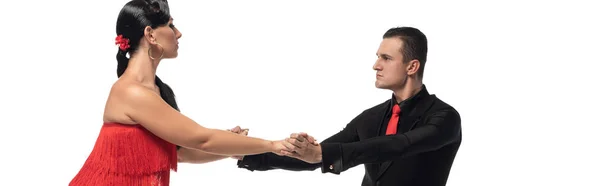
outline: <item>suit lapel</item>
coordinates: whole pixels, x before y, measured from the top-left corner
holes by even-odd
[[[417,123],[421,120],[422,117],[425,113],[433,104],[435,99],[435,95],[426,95],[414,109],[410,111],[406,116],[401,116],[397,135],[400,135],[409,131],[413,129]],[[387,161],[383,162],[379,170],[379,172],[375,180],[378,180],[392,164],[395,161]]]
[[[387,116],[390,114],[393,103],[394,104],[392,99],[389,100],[388,101],[386,105],[385,103],[382,107],[378,108],[381,109],[374,113],[377,113],[377,118],[379,118],[378,128],[377,133],[375,133],[371,136],[374,137],[380,136],[380,135],[385,125],[384,122]]]

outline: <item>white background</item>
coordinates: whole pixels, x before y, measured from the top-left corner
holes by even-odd
[[[387,29],[397,26],[415,26],[428,36],[430,47],[424,81],[430,91],[456,108],[462,116],[463,140],[448,181],[449,186],[478,185],[599,185],[598,120],[598,73],[599,51],[598,6],[582,1],[542,3],[521,1],[507,2],[359,1],[218,1],[170,1],[174,22],[183,34],[177,59],[163,61],[158,72],[159,76],[174,89],[182,112],[206,127],[225,129],[239,125],[250,129],[250,135],[274,140],[283,138],[294,132],[308,132],[321,141],[341,130],[351,119],[364,110],[390,98],[392,92],[374,88],[375,74],[372,67],[381,37]],[[103,107],[111,85],[116,79],[116,47],[114,43],[117,14],[126,1],[39,1],[4,1],[2,5],[0,88],[1,107],[0,144],[1,185],[66,185],[78,171],[92,149],[102,122]],[[278,170],[266,172],[252,172],[237,168],[233,159],[205,164],[180,164],[179,172],[172,174],[172,185],[288,185],[359,185],[365,170],[359,166],[337,175],[315,172],[293,172]]]

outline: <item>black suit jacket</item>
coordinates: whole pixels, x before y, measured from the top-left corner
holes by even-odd
[[[392,106],[397,103],[394,98],[388,100],[364,111],[348,123],[344,129],[338,133],[321,142],[322,154],[322,162],[317,164],[310,164],[303,161],[270,153],[246,156],[238,163],[238,167],[254,171],[264,171],[274,169],[280,169],[296,171],[313,170],[321,168],[322,172],[338,174],[350,168],[363,164],[365,168],[365,173],[362,184],[364,186],[441,186],[445,185],[456,154],[461,143],[462,136],[460,115],[453,107],[439,99],[434,95],[430,95],[424,85],[420,92],[400,104],[402,110],[399,121],[397,134],[386,136],[385,131]]]

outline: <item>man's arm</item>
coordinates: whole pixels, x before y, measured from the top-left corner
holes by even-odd
[[[264,153],[266,154],[249,155],[242,157],[242,160],[239,160],[237,164],[239,168],[244,168],[251,171],[265,171],[269,170],[278,169],[293,171],[309,171],[317,169],[321,164],[313,164],[307,163],[303,161],[285,156],[281,156],[271,153]]]
[[[294,158],[286,156],[281,156],[271,153],[264,153],[266,154],[251,155],[245,156],[242,160],[238,161],[238,167],[247,169],[251,171],[257,170],[258,171],[263,171],[275,169],[280,169],[294,171],[311,171],[321,167],[321,163],[308,163],[304,161]],[[354,142],[358,141],[358,134],[356,129],[356,125],[366,112],[363,112],[349,122],[343,130],[332,136],[323,141],[321,144],[326,143],[347,143]]]
[[[343,143],[344,142],[321,143],[323,170],[321,171],[337,174],[355,166],[366,163],[379,163],[392,160],[403,157],[439,149],[458,140],[461,132],[461,121],[459,113],[453,109],[449,109],[433,113],[425,119],[425,125],[405,133],[389,136],[381,136],[372,138],[357,142]]]

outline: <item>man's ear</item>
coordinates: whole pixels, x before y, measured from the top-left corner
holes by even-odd
[[[415,59],[416,60],[412,60],[408,62],[407,70],[407,74],[409,75],[413,75],[417,73],[420,67],[420,63],[419,61]]]
[[[153,30],[150,26],[146,26],[144,29],[144,38],[148,43],[152,45],[155,44],[156,44],[156,40],[154,36],[154,28]]]

